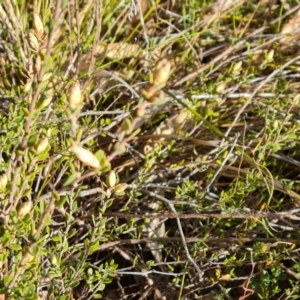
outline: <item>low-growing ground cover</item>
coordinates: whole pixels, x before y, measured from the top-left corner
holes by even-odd
[[[300,295],[299,230],[300,210],[299,173],[300,165],[298,133],[299,129],[299,42],[300,6],[297,1],[248,1],[244,0],[210,1],[99,1],[21,1],[2,1],[0,7],[0,299],[298,299]]]

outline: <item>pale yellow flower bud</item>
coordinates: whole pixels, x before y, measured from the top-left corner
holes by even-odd
[[[32,82],[30,79],[24,86],[24,91],[25,93],[29,92],[32,86]]]
[[[238,74],[240,73],[242,66],[242,61],[238,61],[240,62],[235,63],[233,67],[233,74],[237,75]]]
[[[153,82],[156,86],[163,87],[167,82],[170,76],[171,66],[171,62],[166,59],[161,59],[163,60],[159,61],[153,75]]]
[[[272,48],[266,55],[266,61],[268,62],[272,62],[273,60],[274,55],[274,51]]]
[[[31,254],[27,252],[27,253],[24,254],[23,261],[24,264],[31,263],[35,258],[36,257]]]
[[[160,90],[156,92],[153,96],[146,100],[150,103],[157,104],[161,104],[161,102],[165,99],[165,95],[164,91]]]
[[[146,99],[148,99],[152,97],[157,91],[158,89],[153,85],[150,86],[146,88],[148,89],[144,90],[143,89],[143,94]]]
[[[39,45],[39,44],[38,40],[33,31],[30,31],[28,35],[28,39],[29,43],[30,46],[33,50],[38,51],[40,46]]]
[[[123,192],[127,189],[128,185],[129,184],[124,183],[120,183],[116,185],[115,185],[113,189],[112,190],[113,193],[118,194]]]
[[[69,98],[68,100],[70,109],[73,111],[81,107],[82,103],[82,99],[81,90],[79,82],[74,82],[71,86],[69,92]]]
[[[37,144],[35,147],[35,151],[36,150],[38,154],[44,152],[47,148],[49,144],[49,140],[48,137],[44,137],[46,138],[41,139]]]
[[[5,173],[1,175],[0,176],[0,190],[3,190],[6,186],[8,182],[8,178],[6,174]]]
[[[33,206],[32,201],[29,200],[29,201],[22,203],[21,203],[17,209],[17,213],[19,217],[23,217],[29,213]]]
[[[145,107],[143,106],[139,106],[136,110],[136,116],[141,118],[142,117],[145,115]]]
[[[97,158],[94,154],[77,143],[74,143],[72,147],[72,151],[78,160],[90,167],[98,169],[101,167],[100,164],[99,160]]]
[[[35,13],[33,13],[33,27],[37,36],[40,38],[44,35],[44,31],[43,24],[39,16]]]
[[[34,72],[37,73],[40,71],[42,63],[41,58],[38,54],[38,56],[36,58],[33,69]]]
[[[219,93],[223,93],[226,88],[227,84],[225,83],[221,83],[217,85],[216,88],[216,92]]]
[[[114,187],[116,184],[116,174],[114,170],[111,170],[108,174],[106,179],[106,183],[108,187]]]

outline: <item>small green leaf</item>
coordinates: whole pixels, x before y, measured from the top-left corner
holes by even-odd
[[[129,137],[129,139],[131,139],[140,133],[141,129],[139,128],[135,130]]]
[[[34,147],[36,144],[38,140],[38,139],[37,135],[31,135],[28,140],[28,147]]]
[[[72,228],[68,233],[68,238],[70,238],[74,236],[77,232],[77,229],[76,228]]]
[[[22,110],[25,116],[29,116],[29,110],[27,108],[23,107]]]
[[[96,241],[90,248],[90,252],[92,253],[98,250],[99,248],[99,241]]]
[[[57,242],[61,241],[61,237],[57,235],[58,236],[53,236],[51,239],[52,241]]]
[[[48,214],[45,219],[44,227],[45,226],[47,226],[51,224],[51,216],[52,215]]]
[[[70,287],[74,288],[78,286],[80,283],[80,281],[76,281],[72,283],[71,282]]]
[[[76,173],[76,168],[74,164],[73,164],[71,160],[68,161],[68,166],[70,170],[71,173],[74,174]]]
[[[105,173],[110,171],[111,169],[111,165],[109,161],[106,160],[108,159],[104,159],[100,161],[101,169],[102,172]]]
[[[168,269],[172,271],[170,272],[174,272],[174,269],[171,265],[167,264]]]
[[[78,206],[76,201],[75,200],[72,204],[72,212],[76,212],[78,210]]]
[[[152,260],[150,260],[146,262],[147,265],[151,267],[152,266],[156,263]]]
[[[132,130],[132,126],[131,122],[128,118],[124,120],[124,129],[127,134],[129,134]]]
[[[95,155],[100,162],[101,162],[102,159],[106,159],[106,155],[104,151],[102,150],[98,150],[95,154]]]
[[[60,195],[55,191],[52,191],[52,196],[55,200],[59,200],[60,199]]]
[[[11,239],[11,236],[9,232],[7,230],[3,235],[1,239],[2,243],[2,246],[5,247],[8,245]]]
[[[76,176],[74,175],[70,175],[65,181],[63,184],[63,186],[67,186],[72,184],[76,179]]]
[[[13,279],[15,274],[14,273],[13,271],[10,275],[4,277],[4,285],[8,285],[12,280]]]
[[[114,200],[115,199],[109,199],[106,203],[105,207],[106,205],[106,209],[107,208],[111,206]]]
[[[67,197],[61,197],[55,202],[55,206],[58,208],[62,207],[66,201],[67,199]]]
[[[122,154],[126,151],[126,147],[123,145],[118,144],[120,143],[116,143],[114,147],[114,151],[118,154]]]
[[[107,219],[106,218],[102,218],[99,223],[99,228],[105,228],[106,223]]]
[[[53,58],[50,56],[48,56],[46,61],[45,64],[45,72],[46,72],[50,71],[53,65]]]
[[[42,82],[38,85],[38,89],[40,92],[44,90],[48,85],[49,84],[49,80],[49,79]]]
[[[119,142],[123,141],[126,134],[125,130],[124,132],[123,130],[118,136],[118,138]]]
[[[68,241],[65,241],[63,245],[63,250],[65,250],[66,251],[69,247]]]
[[[51,147],[49,144],[46,149],[42,152],[37,155],[36,158],[37,161],[43,161],[47,159],[49,155],[48,154],[48,153],[51,148]]]
[[[28,251],[31,255],[36,256],[38,253],[40,249],[38,245],[36,244],[32,245],[29,249],[28,247]]]
[[[23,150],[19,149],[17,149],[16,152],[17,155],[20,156],[25,156],[25,152]]]
[[[15,243],[16,244],[13,244],[9,245],[9,249],[16,251],[20,251],[22,248],[20,245]]]

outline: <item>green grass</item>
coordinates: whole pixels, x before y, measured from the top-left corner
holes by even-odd
[[[0,211],[0,299],[280,299],[299,299],[299,165],[299,38],[297,32],[292,32],[299,6],[295,0],[271,4],[264,1],[242,1],[220,12],[213,1],[157,1],[44,1],[40,0],[31,5],[24,1],[3,1],[0,5]]]

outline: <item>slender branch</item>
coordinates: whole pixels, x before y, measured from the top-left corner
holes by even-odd
[[[206,238],[186,237],[185,240],[186,243],[197,243],[201,242],[206,243],[215,243],[219,244],[224,243],[243,243],[254,242],[271,243],[275,243],[281,240],[274,238],[242,238],[238,237],[222,238],[218,237],[214,238]],[[168,243],[180,242],[182,241],[181,237],[158,237],[154,238],[131,239],[109,242],[100,245],[99,250],[101,251],[106,250],[113,247],[123,245],[146,243],[155,242],[170,242]],[[281,242],[289,245],[294,244],[300,245],[300,239],[286,239]]]
[[[174,213],[154,214],[136,214],[113,212],[108,212],[103,214],[103,216],[110,217],[116,217],[128,219],[135,218],[147,218],[152,219],[150,218],[162,219],[167,218],[172,219],[176,218],[185,219],[200,219],[204,220],[213,218],[220,219],[262,219],[266,218],[268,219],[285,218],[295,220],[300,220],[300,216],[295,215],[294,213],[299,213],[300,209],[295,209],[295,210],[283,212],[275,213],[252,212],[246,213],[232,213],[228,214],[220,213],[202,213],[178,214]]]

